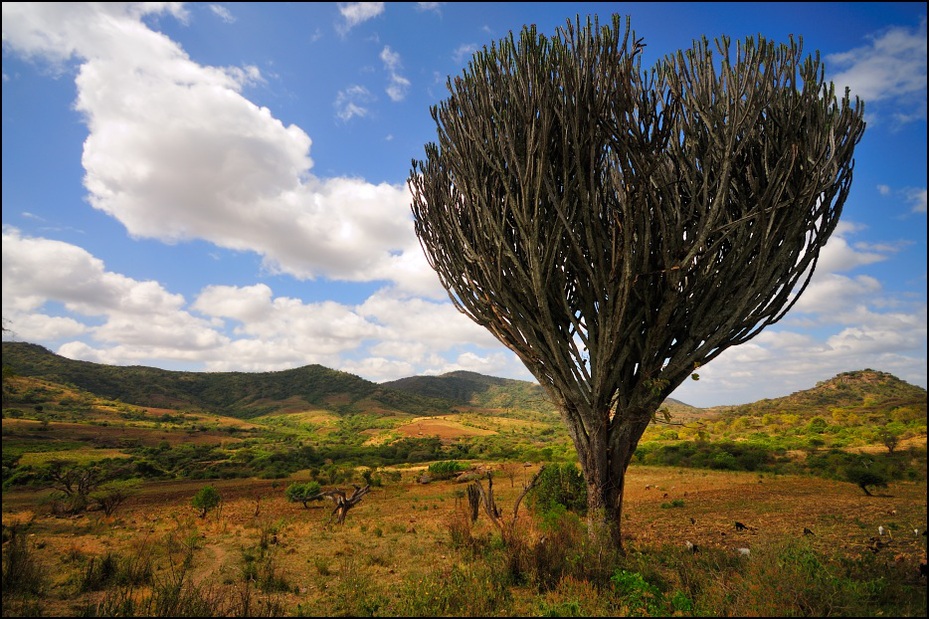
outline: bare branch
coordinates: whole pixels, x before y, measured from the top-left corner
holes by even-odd
[[[370,485],[365,485],[364,487],[354,486],[354,490],[351,495],[347,496],[345,492],[339,489],[335,489],[322,492],[320,496],[330,499],[335,503],[335,507],[330,515],[329,522],[335,517],[337,524],[344,524],[347,513],[350,509],[359,503],[362,499],[370,490]]]
[[[505,541],[510,541],[516,529],[519,507],[526,494],[538,484],[540,477],[545,468],[544,464],[524,487],[514,504],[512,518],[507,522],[496,505],[493,493],[493,476],[491,472],[487,472],[488,486],[486,492],[479,479],[473,482],[468,486],[468,492],[471,509],[471,520],[476,521],[479,506],[483,507],[485,513],[493,524],[497,527]]]

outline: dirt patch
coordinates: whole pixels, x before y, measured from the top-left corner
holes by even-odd
[[[452,440],[465,437],[484,436],[496,434],[494,431],[470,426],[445,417],[421,417],[414,420],[397,428],[396,431],[410,437],[435,436],[443,440]]]

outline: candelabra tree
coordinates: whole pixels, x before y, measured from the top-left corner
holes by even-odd
[[[415,230],[427,258],[457,308],[514,351],[558,407],[578,453],[587,488],[591,535],[605,534],[622,550],[621,519],[625,475],[638,442],[665,398],[701,366],[781,319],[808,285],[821,250],[835,228],[852,183],[853,152],[864,131],[863,103],[836,95],[818,55],[804,56],[800,37],[779,45],[760,36],[736,43],[723,36],[711,44],[704,38],[642,70],[643,41],[615,14],[604,28],[596,18],[569,20],[549,38],[530,25],[475,53],[463,74],[447,81],[449,96],[430,110],[437,127],[437,142],[426,143],[424,160],[413,160],[409,180]]]

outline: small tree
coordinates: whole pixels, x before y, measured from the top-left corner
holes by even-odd
[[[900,441],[900,435],[888,427],[886,426],[878,430],[878,436],[882,444],[887,448],[889,453],[893,454],[895,450],[898,446]]]
[[[845,476],[846,480],[859,486],[867,496],[873,496],[868,486],[884,488],[888,487],[888,478],[884,473],[872,467],[861,465],[852,465],[845,469]]]
[[[303,504],[304,508],[308,508],[309,501],[318,501],[324,498],[322,494],[321,485],[315,481],[311,481],[306,483],[294,482],[285,490],[285,495],[289,502],[298,502]]]
[[[107,480],[106,476],[102,468],[95,464],[80,464],[67,460],[52,460],[44,472],[45,477],[60,494],[58,498],[63,498],[66,504],[65,508],[71,512],[79,512],[86,508],[89,503],[91,493]]]
[[[221,502],[221,496],[214,486],[208,485],[199,490],[192,500],[192,506],[200,511],[199,518],[205,518],[208,512],[217,507]]]
[[[89,494],[89,498],[98,504],[107,516],[112,515],[118,507],[134,494],[136,493],[141,483],[141,479],[129,479],[125,480],[115,480],[101,484],[98,488]]]
[[[447,81],[450,97],[431,109],[439,140],[425,146],[425,160],[413,162],[409,177],[415,230],[428,260],[455,306],[516,353],[556,405],[574,443],[588,490],[588,523],[593,538],[605,530],[620,549],[624,476],[639,440],[663,401],[688,377],[729,348],[750,340],[786,314],[809,284],[823,246],[835,229],[851,185],[854,149],[864,133],[863,106],[835,94],[818,57],[803,57],[801,40],[778,45],[759,36],[732,46],[729,37],[716,40],[715,51],[706,39],[659,61],[649,73],[640,71],[643,43],[613,14],[611,26],[600,28],[596,18],[568,23],[549,39],[530,26],[476,53],[463,74]]]
[[[587,490],[583,477],[576,464],[572,463],[547,465],[540,474],[533,489],[528,495],[530,505],[542,513],[553,509],[556,504],[561,505],[570,510],[583,515],[587,508]]]

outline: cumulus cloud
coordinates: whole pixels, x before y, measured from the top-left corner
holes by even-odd
[[[101,342],[120,342],[141,347],[157,345],[176,350],[204,350],[221,344],[223,338],[210,323],[185,311],[183,296],[168,292],[158,282],[137,280],[106,270],[102,261],[80,248],[63,242],[22,236],[16,228],[6,227],[2,234],[4,319],[10,321],[18,337],[31,341],[44,341],[89,334]],[[67,319],[51,315],[49,301],[62,306],[73,315]]]
[[[881,284],[876,278],[861,275],[853,278],[830,273],[812,282],[791,311],[798,312],[827,313],[831,318],[838,312],[844,311],[873,297],[881,292]]]
[[[886,254],[876,251],[863,251],[853,248],[845,238],[834,234],[828,241],[821,251],[817,267],[818,273],[832,273],[852,270],[861,266],[875,263],[886,259]]]
[[[174,42],[140,22],[141,7],[125,7],[122,13],[109,5],[49,8],[42,4],[29,11],[4,11],[4,34],[15,32],[8,42],[27,53],[80,58],[75,108],[81,112],[89,129],[82,158],[90,204],[121,222],[132,236],[172,243],[201,239],[220,247],[260,254],[267,271],[304,279],[322,277],[352,281],[391,281],[401,286],[407,281],[420,291],[427,280],[435,295],[436,278],[418,269],[428,270],[412,228],[408,190],[404,185],[373,184],[350,178],[319,179],[311,174],[310,138],[299,126],[282,124],[267,108],[257,106],[240,94],[244,86],[262,79],[256,67],[206,67],[193,62]],[[342,92],[336,104],[342,120],[365,115],[370,94],[359,85]],[[358,21],[382,11],[374,4],[344,9]],[[383,59],[390,70],[396,70],[400,59],[387,49]],[[181,7],[167,4],[160,10],[183,16]]]
[[[155,40],[160,39],[169,48],[174,46],[165,37],[151,31],[140,21],[145,15],[169,14],[184,23],[189,15],[181,2],[147,3],[33,3],[7,2],[2,4],[3,42],[27,57],[54,62],[62,62],[75,56],[85,58],[104,57],[114,52],[113,44],[124,37],[141,36],[139,53],[148,53]],[[128,54],[133,48],[129,46],[118,51]],[[108,29],[113,36],[107,36]]]
[[[56,351],[67,357],[117,365],[172,362],[176,365],[193,364],[210,371],[271,371],[315,363],[358,373],[371,380],[389,380],[422,373],[435,368],[496,368],[502,373],[520,372],[515,356],[500,352],[500,345],[488,333],[448,304],[403,294],[398,288],[382,289],[357,306],[329,301],[307,303],[300,299],[278,295],[265,283],[243,286],[207,285],[190,304],[182,295],[172,293],[156,282],[136,280],[108,270],[102,261],[77,246],[58,241],[24,236],[16,228],[6,227],[2,239],[4,320],[16,339],[35,342],[61,342]],[[55,307],[67,308],[71,316],[55,316]],[[467,360],[448,365],[447,355]]]

